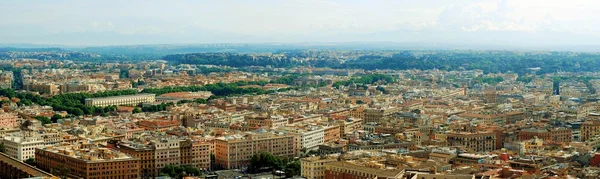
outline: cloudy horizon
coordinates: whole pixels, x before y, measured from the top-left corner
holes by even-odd
[[[203,1],[180,0],[170,1],[138,0],[124,1],[80,1],[68,0],[42,1],[24,0],[22,1],[1,1],[0,12],[0,43],[17,43],[79,45],[91,46],[96,45],[171,44],[200,43],[289,43],[316,42],[385,42],[456,43],[502,45],[529,46],[564,45],[595,45],[600,38],[600,22],[593,19],[600,14],[600,2],[589,0],[554,1],[530,0],[526,1],[512,0],[458,0],[454,1],[430,0],[416,2],[405,0],[400,1],[382,0],[365,1],[353,0],[346,1],[342,0],[326,1],[311,0]]]

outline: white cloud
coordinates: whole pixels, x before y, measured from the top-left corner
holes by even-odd
[[[156,35],[181,39],[207,32],[236,35],[244,35],[293,41],[307,37],[318,37],[326,42],[329,35],[346,34],[352,35],[385,32],[392,32],[396,30],[420,32],[434,31],[446,37],[458,36],[462,33],[479,32],[548,32],[581,34],[585,36],[600,36],[600,21],[594,19],[600,15],[600,1],[594,0],[437,0],[411,1],[379,0],[360,1],[334,0],[269,0],[237,1],[231,0],[209,1],[176,0],[170,1],[149,1],[141,0],[119,1],[114,0],[92,1],[57,0],[52,2],[23,0],[3,2],[0,8],[0,33],[19,36],[45,35],[55,33],[108,32],[127,35]],[[424,37],[432,36],[425,33],[419,33]]]
[[[591,35],[600,35],[600,22],[594,19],[595,16],[600,16],[600,1],[584,0],[575,0],[571,2],[546,0],[498,0],[447,6],[438,17],[438,22],[442,30],[457,30],[469,32],[480,31],[507,31],[530,32],[537,32],[548,31],[570,33],[581,33]]]

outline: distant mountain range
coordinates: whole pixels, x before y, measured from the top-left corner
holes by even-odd
[[[539,46],[522,44],[515,44],[511,45],[500,43],[496,45],[470,43],[467,41],[460,43],[429,43],[416,41],[412,42],[401,43],[381,40],[380,42],[323,42],[301,43],[223,43],[201,44],[159,44],[137,45],[120,45],[98,46],[80,46],[53,44],[4,43],[0,43],[0,49],[14,48],[16,50],[36,49],[41,50],[57,50],[58,48],[66,50],[92,53],[109,54],[123,53],[128,54],[134,53],[167,54],[190,53],[214,52],[251,53],[274,52],[285,50],[304,50],[308,49],[323,50],[505,50],[540,51],[564,51],[587,52],[600,52],[600,45],[543,45]]]

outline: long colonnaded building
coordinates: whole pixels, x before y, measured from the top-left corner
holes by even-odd
[[[101,107],[114,105],[119,106],[134,106],[138,105],[142,103],[150,103],[155,102],[155,99],[156,95],[154,94],[137,94],[135,95],[131,95],[115,96],[111,97],[95,98],[89,98],[85,99],[85,105],[88,106],[101,106]]]

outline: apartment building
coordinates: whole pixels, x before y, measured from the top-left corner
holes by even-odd
[[[119,142],[114,149],[140,159],[141,173],[141,178],[152,178],[157,177],[161,169],[168,165],[187,165],[195,167],[201,170],[208,170],[210,166],[210,155],[213,151],[213,143],[205,140],[179,139],[177,138],[167,138],[169,139],[152,140],[148,143],[138,142],[140,141]]]
[[[170,129],[172,129],[180,126],[181,124],[182,123],[176,120],[146,120],[138,122],[138,126],[143,129],[146,130],[151,131],[155,131],[164,132]]]
[[[544,129],[540,129],[530,128],[528,129],[524,129],[518,132],[519,141],[520,140],[522,141],[534,139],[536,137],[541,139],[544,140],[556,142],[571,142],[572,140],[572,130],[567,128]]]
[[[393,114],[399,112],[400,108],[394,107],[389,107],[385,108],[368,108],[364,110],[364,121],[367,122],[379,122],[384,116],[388,116]]]
[[[0,71],[0,88],[3,89],[8,89],[12,88],[13,78],[14,80],[14,75],[12,71]]]
[[[159,170],[167,165],[180,165],[181,163],[180,159],[181,161],[180,141],[175,139],[161,139],[157,140],[153,140],[151,144],[154,149],[155,154],[155,165],[157,170]]]
[[[27,91],[38,92],[41,94],[45,94],[54,95],[59,93],[60,91],[59,86],[54,84],[37,84],[29,83],[27,84],[23,84],[23,89]]]
[[[587,141],[587,140],[592,138],[595,136],[600,134],[600,121],[594,120],[587,120],[581,124],[581,141]]]
[[[119,106],[134,106],[138,105],[142,103],[151,103],[155,101],[155,94],[137,94],[135,95],[131,95],[115,96],[111,97],[95,98],[89,98],[85,99],[85,105],[88,106],[101,106],[101,107],[114,105]]]
[[[350,133],[354,132],[358,130],[362,130],[363,128],[363,119],[357,118],[347,118],[344,120],[336,120],[332,123],[335,125],[339,125],[340,127],[340,136],[344,137],[346,133]]]
[[[325,164],[332,162],[336,162],[338,158],[334,157],[325,157],[317,156],[315,157],[311,157],[303,158],[300,160],[301,168],[301,176],[306,178],[309,179],[325,179]]]
[[[19,125],[17,121],[17,115],[14,113],[0,112],[0,128],[4,128],[8,129],[17,127]]]
[[[269,129],[274,128],[282,127],[288,124],[288,120],[282,116],[246,116],[245,119],[248,125],[253,126],[257,126]]]
[[[140,159],[140,178],[153,178],[158,176],[157,169],[155,166],[155,158],[156,160],[154,148],[151,147],[151,145],[146,145],[139,143],[129,142],[127,143],[118,143],[115,149],[119,151],[127,154],[133,157]]]
[[[351,161],[338,161],[334,162],[330,162],[325,164],[325,168],[326,170],[325,175],[325,179],[368,179],[379,178],[394,179],[398,179],[402,177],[404,173],[404,169],[386,169],[384,165],[373,161],[366,164],[360,165]]]
[[[351,117],[360,118],[362,119],[365,118],[365,114],[364,110],[365,111],[364,107],[360,107],[352,109],[349,112],[349,114]]]
[[[326,143],[336,141],[340,139],[340,134],[341,134],[340,130],[340,126],[338,125],[329,125],[324,127],[324,141],[322,142]]]
[[[469,132],[457,132],[455,133],[447,133],[446,135],[449,146],[462,146],[468,149],[476,152],[487,151],[491,151],[496,149],[496,134],[492,132],[477,132],[473,133]]]
[[[209,170],[210,166],[210,155],[213,151],[212,150],[213,143],[207,141],[193,140],[184,140],[180,141],[180,152],[181,160],[180,158],[181,165],[188,165],[192,166],[201,170]]]
[[[139,159],[118,151],[106,148],[102,148],[87,144],[82,144],[80,145],[52,146],[47,146],[42,148],[38,148],[35,150],[36,162],[37,167],[46,171],[65,171],[67,177],[72,178],[100,179],[109,178],[140,178],[140,159]]]
[[[312,126],[310,127],[309,127],[305,130],[299,132],[300,136],[301,147],[306,151],[313,150],[317,150],[319,145],[322,145],[324,142],[324,128],[322,127],[318,127]]]
[[[62,84],[64,85],[60,85],[60,92],[62,93],[66,93],[83,92],[88,92],[92,91],[92,85],[88,84]]]
[[[257,133],[248,133],[244,136],[238,135],[229,136],[217,138],[215,141],[215,159],[216,164],[226,169],[232,169],[246,167],[250,162],[252,156],[263,152],[267,152],[277,156],[293,158],[298,156],[300,152],[300,145],[299,136],[292,134],[274,134],[260,131]]]
[[[1,142],[5,145],[5,153],[11,157],[22,161],[26,160],[30,158],[35,158],[35,148],[41,147],[44,145],[44,141],[37,133],[31,132],[24,132],[20,133],[15,133],[8,135],[4,136]]]

